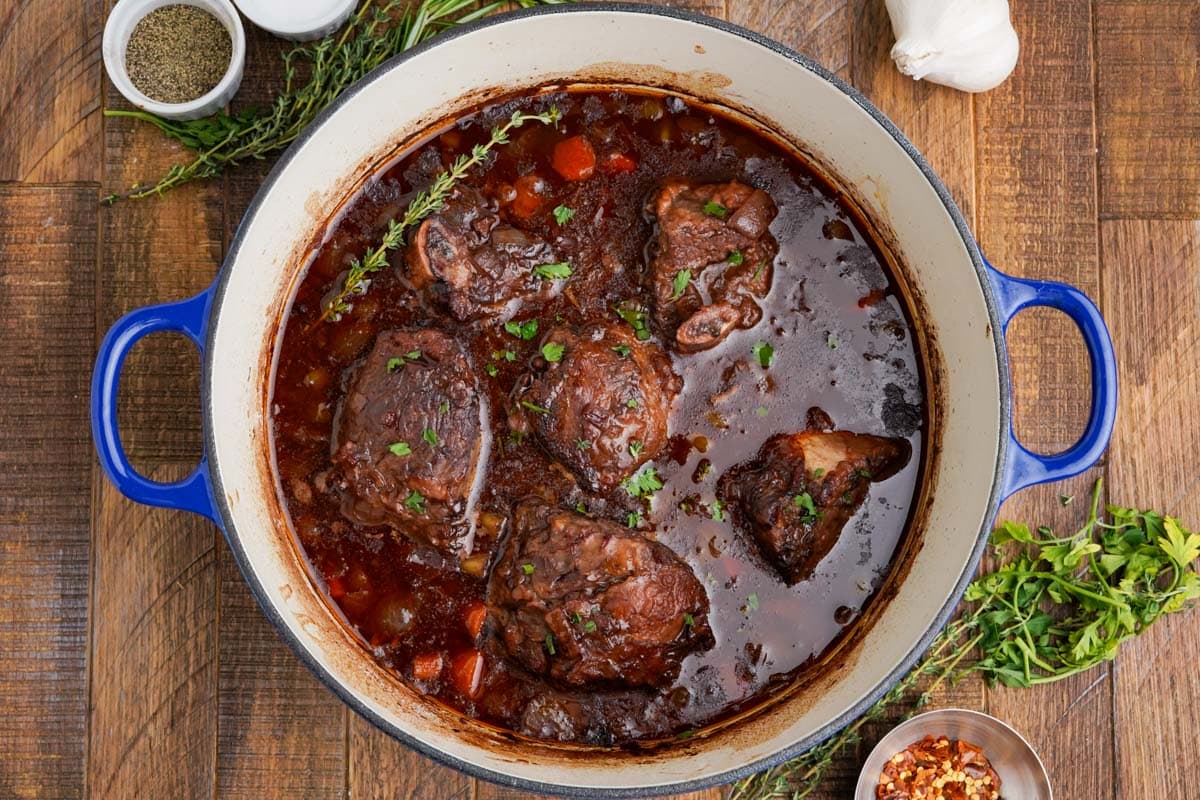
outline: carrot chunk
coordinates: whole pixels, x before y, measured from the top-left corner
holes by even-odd
[[[484,655],[479,651],[473,649],[456,655],[451,659],[450,676],[451,684],[461,693],[471,699],[475,699],[481,687],[484,670]]]
[[[414,679],[421,681],[429,681],[438,677],[442,670],[443,661],[441,653],[430,652],[418,654],[412,658],[412,669]]]
[[[602,171],[612,174],[633,172],[637,167],[637,161],[631,156],[627,154],[619,152],[611,152],[605,158],[602,167]]]
[[[470,604],[467,608],[464,617],[466,628],[468,633],[473,639],[479,636],[487,616],[487,609],[484,603],[477,601]]]
[[[546,188],[543,179],[532,172],[531,174],[519,177],[515,182],[514,187],[515,193],[511,205],[512,213],[522,219],[527,219],[534,215],[542,206],[543,202],[542,194]]]
[[[565,179],[575,181],[588,178],[594,173],[596,165],[596,157],[594,149],[588,140],[580,134],[560,141],[555,145],[552,158],[552,164],[555,170]]]

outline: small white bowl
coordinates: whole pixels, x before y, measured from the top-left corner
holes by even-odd
[[[322,38],[334,32],[344,24],[358,4],[358,0],[235,0],[237,6],[246,17],[257,26],[279,37],[295,41],[308,41]]]
[[[855,800],[875,800],[879,777],[887,760],[928,735],[964,740],[981,749],[1000,778],[1002,797],[1020,800],[1053,800],[1051,785],[1045,768],[1037,754],[1026,740],[1007,724],[985,713],[963,709],[940,709],[916,716],[899,725],[884,736],[870,753],[861,771],[854,796]]]
[[[243,76],[246,50],[244,29],[237,10],[229,0],[120,0],[113,8],[107,20],[103,34],[102,53],[107,73],[119,92],[138,108],[162,117],[175,120],[191,120],[207,116],[223,108],[237,91]],[[148,97],[133,84],[126,69],[125,56],[128,43],[135,26],[150,12],[167,5],[190,5],[209,11],[224,25],[231,37],[232,49],[230,63],[222,79],[205,95],[184,103],[164,103]]]

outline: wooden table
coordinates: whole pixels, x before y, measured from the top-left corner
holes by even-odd
[[[300,666],[259,613],[216,529],[196,517],[135,506],[118,495],[99,472],[89,437],[86,404],[95,344],[117,316],[137,306],[188,296],[209,284],[266,164],[151,200],[101,208],[98,197],[157,175],[182,154],[148,126],[100,116],[123,102],[104,77],[99,52],[105,0],[0,0],[0,295],[4,312],[0,327],[0,797],[225,798],[517,798],[516,794],[467,779],[415,756],[350,713]],[[887,60],[892,37],[881,0],[693,0],[692,7],[762,31],[809,54],[864,90],[921,148],[947,183],[994,264],[1016,274],[1069,281],[1100,300],[1116,341],[1122,381],[1119,424],[1107,460],[1073,482],[1023,492],[1001,511],[1006,516],[1064,526],[1079,518],[1079,504],[1063,507],[1058,495],[1082,496],[1100,476],[1113,502],[1150,506],[1200,522],[1200,4],[1183,0],[1016,0],[1014,12],[1023,52],[1013,78],[995,91],[976,97],[904,79]],[[1124,649],[1116,662],[1051,687],[1012,691],[965,683],[941,700],[997,713],[1028,735],[1047,761],[1060,800],[1200,798],[1197,786],[1200,620],[1194,612],[1167,620]],[[183,339],[163,337],[138,348],[124,372],[122,431],[134,460],[156,479],[180,475],[196,462],[200,437],[197,355]],[[1043,450],[1063,447],[1083,429],[1087,374],[1078,335],[1058,315],[1030,313],[1011,330],[1018,427],[1025,441]],[[261,103],[278,83],[277,41],[253,34],[241,105]],[[840,762],[825,798],[847,798],[857,760]]]

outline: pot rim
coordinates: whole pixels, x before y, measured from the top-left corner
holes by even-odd
[[[548,14],[619,14],[660,16],[720,30],[772,51],[822,78],[851,99],[896,141],[934,190],[954,224],[969,255],[984,298],[992,331],[1002,331],[1003,325],[983,257],[965,219],[948,190],[917,147],[857,89],[810,58],[770,38],[743,27],[690,10],[639,3],[591,2],[574,5],[548,5],[502,13],[455,27],[381,64],[323,110],[278,159],[243,215],[215,281],[206,334],[201,395],[205,455],[208,465],[213,503],[219,514],[221,527],[237,565],[263,613],[299,659],[320,682],[360,716],[422,755],[473,777],[519,790],[582,798],[639,798],[697,791],[739,780],[784,762],[816,746],[862,715],[912,668],[952,616],[977,569],[987,543],[993,519],[1003,498],[1006,467],[1009,457],[1008,421],[1011,417],[1011,389],[1008,361],[1003,335],[992,336],[998,366],[1001,427],[998,434],[997,457],[985,514],[972,552],[947,600],[917,643],[881,681],[855,705],[811,735],[758,760],[700,779],[641,789],[567,786],[528,779],[482,767],[437,749],[376,714],[310,654],[298,636],[294,635],[270,600],[263,583],[254,572],[235,527],[216,453],[213,426],[214,338],[232,266],[238,259],[246,231],[276,182],[315,131],[367,85],[440,44],[483,29]]]

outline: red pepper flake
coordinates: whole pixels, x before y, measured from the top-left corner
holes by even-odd
[[[998,800],[1000,796],[1000,779],[978,746],[963,741],[929,735],[890,758],[883,768],[876,791],[876,800],[915,800],[919,798],[941,798],[945,800]]]

